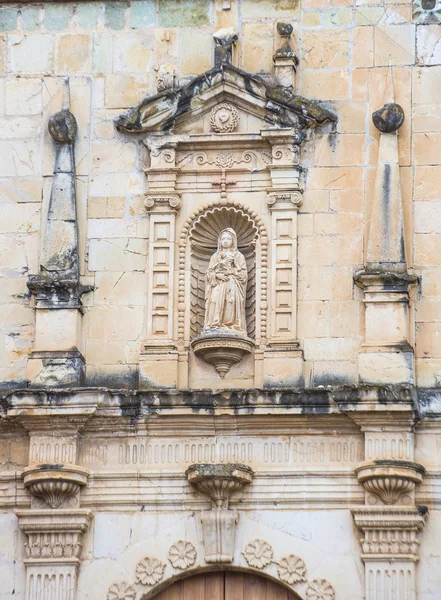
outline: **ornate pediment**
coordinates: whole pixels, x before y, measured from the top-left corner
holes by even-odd
[[[178,123],[196,118],[200,119],[204,113],[209,113],[215,107],[224,102],[230,102],[238,112],[243,111],[258,117],[266,124],[264,128],[295,128],[300,133],[309,128],[313,128],[326,122],[336,122],[337,116],[320,101],[307,99],[295,94],[293,88],[282,86],[274,76],[252,75],[228,63],[216,67],[199,75],[186,84],[176,88],[165,90],[144,100],[140,104],[118,118],[116,122],[117,129],[122,132],[133,133],[161,132],[170,133],[175,129]]]

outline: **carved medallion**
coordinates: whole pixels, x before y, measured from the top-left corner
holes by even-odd
[[[286,582],[291,585],[300,582],[305,581],[306,570],[306,566],[304,561],[300,558],[292,554],[281,559],[278,563],[278,571],[279,577],[282,581]]]
[[[217,133],[228,133],[233,131],[237,127],[239,120],[239,114],[236,108],[232,105],[228,103],[221,103],[213,108],[210,114],[210,123],[213,129]]]
[[[191,566],[195,563],[197,553],[195,547],[192,543],[180,540],[171,546],[169,550],[168,557],[173,567],[184,570]]]
[[[248,564],[252,567],[256,568],[261,569],[273,562],[273,550],[271,546],[266,542],[260,539],[256,539],[248,544],[245,548],[243,554]]]
[[[146,557],[137,564],[136,570],[136,576],[138,581],[144,585],[150,585],[152,586],[162,580],[164,573],[165,565],[155,558],[150,557]]]

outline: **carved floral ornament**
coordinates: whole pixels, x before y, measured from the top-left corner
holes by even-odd
[[[263,569],[272,564],[277,565],[277,571],[280,580],[290,585],[307,582],[306,594],[307,600],[334,600],[335,594],[333,587],[326,579],[314,579],[308,582],[306,579],[306,566],[304,561],[298,556],[291,554],[284,557],[279,560],[273,559],[274,553],[272,546],[266,541],[259,539],[255,539],[247,544],[243,552],[244,557],[249,566],[258,569]]]
[[[143,586],[153,587],[163,579],[165,570],[167,565],[154,557],[147,556],[140,560],[136,567],[135,573],[136,583],[118,582],[113,584],[109,587],[107,595],[107,600],[134,600],[139,589]],[[196,562],[197,552],[195,546],[189,541],[179,540],[170,547],[168,554],[168,558],[173,568],[184,570],[192,566]]]
[[[239,122],[239,114],[236,108],[231,103],[224,102],[219,104],[212,109],[210,113],[210,124],[213,130],[217,133],[230,133],[236,128]]]

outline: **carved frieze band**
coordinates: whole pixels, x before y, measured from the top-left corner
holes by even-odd
[[[277,571],[280,580],[291,585],[307,582],[306,595],[308,600],[334,600],[335,594],[333,587],[326,579],[314,579],[308,582],[306,578],[307,569],[304,561],[298,556],[291,554],[284,557],[279,560],[274,560],[274,551],[271,545],[266,541],[259,539],[255,539],[247,544],[243,552],[244,557],[249,566],[258,569],[264,569],[271,564],[277,565]]]

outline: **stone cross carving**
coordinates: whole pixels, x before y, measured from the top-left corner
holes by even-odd
[[[233,229],[228,228],[220,232],[218,239],[218,250],[212,256],[205,276],[206,282],[206,305],[204,330],[221,329],[232,330],[246,335],[246,318],[245,311],[246,291],[248,276],[246,263],[244,255],[237,248],[237,235]]]

